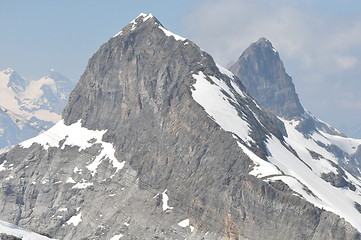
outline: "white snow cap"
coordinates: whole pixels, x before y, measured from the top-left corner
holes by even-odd
[[[141,14],[136,18],[138,18],[142,17],[143,18],[143,22],[147,21],[149,19],[154,17],[151,13],[147,14],[143,13],[139,13]]]
[[[137,25],[140,21],[142,18],[142,22],[144,22],[152,18],[154,18],[154,17],[150,12],[149,14],[141,13],[141,14],[129,23],[132,24],[131,29],[131,31],[135,30],[137,26]],[[186,41],[187,39],[171,32],[165,28],[158,22],[154,23],[157,24],[159,29],[161,29],[167,37],[175,37],[173,38],[177,41]],[[121,31],[119,32],[112,37],[118,37],[116,36],[122,35],[123,31]]]

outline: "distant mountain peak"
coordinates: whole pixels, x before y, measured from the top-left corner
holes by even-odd
[[[21,76],[14,69],[8,68],[0,72],[0,100],[1,106],[11,111],[2,113],[3,117],[0,120],[0,149],[7,147],[34,136],[39,133],[31,126],[29,126],[22,121],[17,120],[11,113],[15,114],[28,121],[36,122],[35,124],[41,128],[47,129],[60,119],[60,115],[67,101],[68,96],[70,92],[74,87],[74,83],[59,73],[51,70],[42,78],[34,80],[30,80]]]
[[[277,53],[276,49],[274,48],[272,44],[267,38],[263,37],[260,38],[250,46],[253,47],[251,46],[255,47],[259,47],[268,48],[272,50],[273,52]]]
[[[300,102],[291,77],[286,72],[283,63],[278,54],[268,39],[262,37],[247,48],[236,62],[229,69],[238,77],[239,77],[243,84],[253,97],[264,107],[275,114],[284,118],[289,119],[302,116],[304,110]]]
[[[8,75],[13,73],[14,71],[15,73],[15,70],[11,68],[5,68],[7,69],[3,70],[4,74]]]
[[[44,77],[49,78],[51,78],[55,80],[55,81],[57,80],[67,78],[60,73],[54,70],[55,69],[50,69],[46,74]]]

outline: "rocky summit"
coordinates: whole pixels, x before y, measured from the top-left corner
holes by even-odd
[[[298,96],[295,91],[295,87],[290,76],[286,72],[283,63],[280,58],[278,52],[273,47],[270,41],[265,38],[261,38],[249,46],[242,54],[236,62],[228,69],[232,72],[240,79],[249,92],[258,102],[262,106],[279,116],[289,119],[296,116],[299,116],[305,112],[301,105]]]
[[[361,182],[324,155],[311,158],[315,144],[308,151],[289,140],[295,128],[266,111],[247,93],[239,78],[215,63],[212,57],[190,41],[170,32],[152,14],[141,14],[100,48],[90,60],[78,84],[71,94],[61,120],[52,128],[40,135],[22,143],[0,157],[0,207],[0,219],[57,239],[317,239],[360,239]],[[323,173],[331,175],[343,170],[348,185],[342,188],[336,187],[320,177]],[[295,135],[305,140],[304,135]]]

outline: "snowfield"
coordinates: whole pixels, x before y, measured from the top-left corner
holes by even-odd
[[[15,225],[5,222],[0,220],[0,234],[3,233],[8,234],[6,235],[11,235],[16,237],[21,238],[24,240],[47,240],[52,239],[47,237],[30,231],[19,227]]]

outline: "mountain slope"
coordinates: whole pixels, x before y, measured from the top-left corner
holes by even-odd
[[[281,121],[263,111],[248,94],[239,80],[226,70],[216,64],[211,56],[201,50],[193,43],[166,30],[154,16],[142,14],[106,43],[94,54],[74,91],[70,95],[69,102],[63,113],[63,119],[50,129],[39,136],[22,143],[0,157],[0,180],[4,190],[0,194],[1,216],[7,221],[46,233],[55,238],[64,239],[237,239],[360,239],[358,220],[361,214],[350,203],[361,202],[359,182],[355,181],[355,192],[344,188],[344,198],[327,199],[331,194],[339,195],[341,190],[330,185],[308,168],[286,141],[284,134],[287,130]],[[346,212],[340,214],[342,203],[346,206]]]
[[[66,104],[70,92],[73,88],[74,84],[66,78],[52,70],[44,77],[38,80],[28,80],[20,76],[13,69],[7,69],[0,72],[0,85],[1,93],[0,100],[1,104],[0,117],[0,149],[8,148],[20,142],[35,136],[39,133],[36,128],[47,129],[57,122],[61,117],[61,113]],[[31,126],[27,125],[31,122]]]

